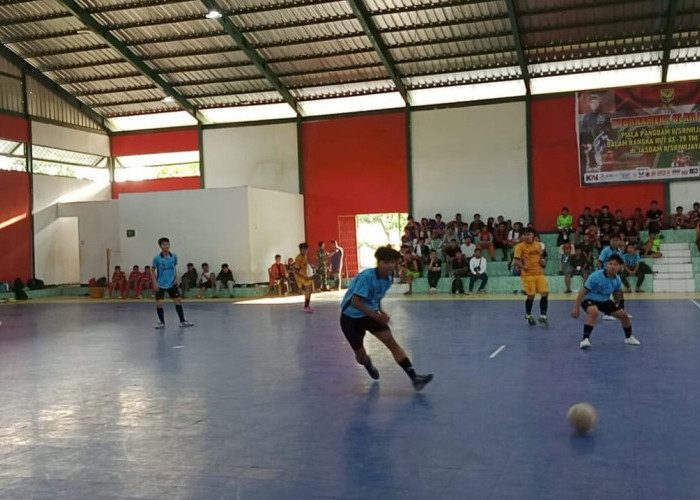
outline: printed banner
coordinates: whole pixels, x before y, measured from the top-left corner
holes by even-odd
[[[676,83],[582,92],[576,94],[576,112],[579,153],[579,169],[582,186],[621,182],[660,181],[671,179],[700,179],[700,82],[683,82]]]

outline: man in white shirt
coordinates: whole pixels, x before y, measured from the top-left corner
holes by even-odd
[[[460,249],[463,255],[467,260],[471,259],[474,255],[477,248],[473,243],[471,237],[466,237],[461,245]]]
[[[472,293],[474,285],[477,280],[482,281],[477,293],[484,293],[484,288],[488,282],[487,269],[487,263],[486,259],[482,257],[480,249],[476,249],[473,256],[470,261],[470,271],[471,271],[469,287],[469,293]]]

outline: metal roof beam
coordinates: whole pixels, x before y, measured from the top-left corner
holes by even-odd
[[[104,108],[120,106],[137,104],[152,103],[158,103],[162,101],[160,99],[146,98],[141,99],[117,101],[106,103],[100,103],[91,105],[95,108]]]
[[[57,83],[61,85],[71,85],[104,81],[135,78],[143,77],[143,74],[139,72],[127,72],[127,73],[103,75],[99,76],[87,76],[61,79],[57,79]],[[155,83],[152,87],[156,88]]]
[[[397,71],[391,54],[387,45],[382,38],[381,34],[371,17],[371,15],[364,3],[364,0],[347,0],[358,21],[378,54],[380,59],[384,65],[386,70],[398,91],[407,105],[409,104],[407,91],[401,78]]]
[[[222,12],[226,15],[231,16],[261,13],[265,12],[281,10],[286,10],[299,7],[312,6],[345,2],[345,0],[296,0],[293,4],[277,2],[277,3],[264,4],[253,7],[243,7],[235,9],[229,9]]]
[[[32,35],[4,38],[0,39],[0,43],[7,44],[25,43],[42,40],[75,36],[85,36],[81,33],[78,33],[77,29],[72,29],[68,30],[64,30],[51,32],[37,33]]]
[[[505,0],[507,7],[513,37],[516,48],[517,57],[525,87],[527,96],[531,95],[530,86],[530,77],[525,54],[520,36],[520,31],[518,26],[516,8],[513,0]]]
[[[678,8],[678,0],[669,0],[668,8],[666,18],[666,29],[663,46],[662,65],[662,82],[666,82],[667,80],[673,36]]]
[[[153,90],[157,88],[150,84],[148,85],[141,85],[129,87],[123,87],[90,91],[83,91],[73,93],[78,97],[87,97],[103,95],[122,93],[127,92],[144,91]]]
[[[192,0],[142,0],[137,2],[131,1],[90,8],[88,11],[91,14],[95,14],[111,12],[116,12],[135,9],[138,8],[143,8],[157,6],[162,6],[180,3],[188,3]]]
[[[48,21],[58,19],[70,18],[73,16],[71,14],[62,12],[57,12],[55,13],[31,16],[27,16],[12,18],[8,18],[0,20],[0,27],[14,25],[32,23]]]
[[[432,3],[420,4],[397,7],[392,7],[384,9],[371,11],[371,16],[377,16],[408,13],[420,12],[445,8],[476,5],[486,3],[490,3],[494,0],[444,0],[438,4]]]
[[[76,1],[72,0],[56,0],[74,14],[85,26],[89,28],[113,48],[121,54],[123,58],[136,67],[141,73],[164,91],[166,95],[170,96],[185,110],[198,120],[198,121],[208,123],[209,120],[203,115],[176,90],[170,83],[166,81],[159,75],[138,56],[129,49],[125,43],[118,39],[93,18],[90,13],[78,5]]]
[[[274,72],[269,68],[268,64],[245,37],[241,31],[231,20],[228,16],[223,16],[217,20],[221,26],[228,35],[235,41],[237,46],[242,50],[264,76],[283,97],[288,104],[294,109],[295,113],[300,114],[300,110],[296,99],[289,91]],[[215,0],[200,0],[210,11],[214,10],[222,12],[222,10]]]
[[[111,48],[106,44],[100,44],[98,45],[79,47],[72,47],[56,49],[26,53],[23,57],[26,59],[32,59],[55,56],[69,54],[73,54],[85,52],[90,52],[96,50],[105,50]]]
[[[153,61],[163,59],[170,59],[182,57],[190,57],[207,55],[211,55],[231,53],[236,53],[241,51],[236,47],[226,47],[222,48],[218,47],[207,47],[209,48],[192,49],[177,51],[165,52],[157,54],[147,55],[142,56],[145,61]]]
[[[584,4],[563,6],[559,5],[550,6],[539,9],[535,9],[523,10],[518,13],[520,17],[573,11],[580,10],[586,10],[605,7],[615,7],[631,5],[637,5],[640,0],[619,0],[615,1],[605,0],[601,0],[593,2],[588,2]]]
[[[72,70],[79,69],[89,68],[101,66],[106,66],[116,64],[123,64],[126,62],[121,58],[119,59],[114,59],[99,61],[92,61],[70,64],[59,65],[49,66],[41,66],[37,68],[43,72],[51,72]]]
[[[50,90],[64,101],[84,114],[107,130],[115,130],[115,128],[101,115],[61,87],[60,85],[50,79],[4,45],[0,43],[0,56],[7,60],[12,64],[24,71],[42,85]]]
[[[162,74],[171,74],[188,72],[199,71],[204,71],[226,69],[233,69],[253,66],[253,63],[249,61],[233,62],[214,64],[191,65],[178,67],[160,68],[157,70]]]

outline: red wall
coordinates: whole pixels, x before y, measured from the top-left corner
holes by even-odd
[[[199,150],[199,138],[197,129],[116,135],[111,138],[111,150],[113,156],[123,156],[194,151]],[[112,198],[118,198],[120,193],[154,192],[193,189],[199,189],[201,185],[200,177],[186,177],[182,178],[169,178],[140,181],[112,183]]]
[[[611,210],[622,209],[625,215],[630,215],[636,207],[647,209],[651,200],[657,200],[661,209],[666,210],[664,183],[649,183],[629,184],[620,186],[580,187],[578,164],[578,150],[575,126],[575,101],[573,97],[533,100],[531,106],[532,173],[533,192],[534,222],[537,228],[544,231],[554,230],[554,225],[562,207],[566,205],[576,218],[582,211],[584,206],[590,206],[594,209],[606,204],[610,206]]]
[[[5,171],[0,170],[0,212],[0,266],[0,281],[7,281],[12,282],[16,277],[20,277],[26,282],[31,276],[32,257],[31,246],[32,236],[30,206],[30,180],[29,173]],[[15,223],[8,223],[11,219],[23,217]]]
[[[198,133],[196,129],[183,130],[117,135],[113,136],[111,142],[112,156],[122,156],[189,151],[198,150],[199,146]]]
[[[28,142],[29,136],[29,121],[24,118],[17,117],[8,115],[0,114],[0,138],[22,142]]]
[[[145,192],[168,191],[195,189],[199,189],[201,185],[200,177],[183,177],[179,178],[168,178],[139,181],[117,182],[112,183],[112,199],[118,198],[120,194],[127,193],[140,193]]]
[[[318,241],[338,239],[338,216],[368,213],[386,213],[407,212],[409,203],[406,146],[406,122],[404,113],[390,113],[315,121],[302,123],[302,139],[303,185],[305,209],[306,238],[314,252]]]

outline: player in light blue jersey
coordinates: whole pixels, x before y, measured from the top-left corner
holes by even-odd
[[[625,334],[625,344],[637,346],[642,343],[632,335],[632,327],[629,315],[625,311],[619,304],[623,296],[621,279],[618,275],[623,265],[623,260],[621,256],[614,254],[608,258],[605,268],[593,272],[586,281],[584,286],[578,295],[571,315],[574,319],[579,317],[581,308],[586,312],[586,316],[583,329],[583,338],[580,343],[580,349],[586,349],[591,347],[590,337],[600,312],[614,317],[620,320]],[[613,300],[609,299],[612,293]]]
[[[376,336],[391,352],[395,360],[408,375],[417,391],[423,389],[433,378],[433,374],[421,375],[416,373],[406,353],[396,341],[388,325],[390,317],[381,309],[381,301],[392,284],[392,277],[401,256],[398,251],[383,246],[376,251],[377,267],[363,271],[355,277],[342,300],[340,326],[354,353],[356,361],[365,367],[370,376],[375,380],[379,378],[379,373],[365,350],[363,342],[367,330]]]
[[[153,258],[150,274],[155,293],[157,313],[159,320],[155,327],[157,329],[163,329],[165,325],[163,302],[166,292],[172,300],[173,299],[180,322],[180,327],[189,327],[194,325],[185,319],[181,298],[177,283],[177,255],[170,251],[170,242],[168,238],[163,237],[158,240],[158,245],[162,251]]]

